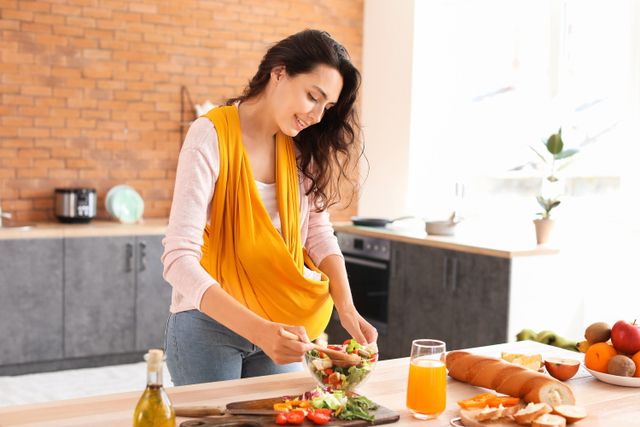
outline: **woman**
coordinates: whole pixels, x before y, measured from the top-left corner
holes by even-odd
[[[361,345],[376,341],[378,332],[357,313],[352,300],[343,259],[325,209],[339,200],[340,181],[349,180],[348,167],[354,156],[356,131],[359,126],[354,106],[361,76],[349,60],[347,51],[326,32],[306,30],[280,41],[269,49],[242,96],[229,100],[225,107],[216,108],[194,122],[187,135],[179,159],[173,202],[164,245],[164,277],[174,287],[166,335],[167,364],[174,385],[217,381],[301,370],[304,353],[313,348],[309,338],[316,339],[328,322],[334,302],[345,328]],[[280,328],[295,333],[301,341],[286,340],[278,334]]]

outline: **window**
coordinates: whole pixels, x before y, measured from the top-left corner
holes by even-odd
[[[531,217],[539,210],[534,196],[546,190],[544,165],[529,145],[544,153],[546,149],[541,141],[562,127],[565,148],[581,148],[579,159],[561,170],[560,192],[565,194],[563,206],[556,211],[559,216],[581,217],[587,213],[614,220],[620,220],[619,212],[633,202],[640,189],[635,154],[640,138],[638,130],[640,94],[640,0],[622,0],[611,2],[576,0],[541,2],[533,0],[483,0],[416,2],[408,201],[410,209],[425,216],[442,217],[455,209],[455,182],[466,182],[465,215]]]

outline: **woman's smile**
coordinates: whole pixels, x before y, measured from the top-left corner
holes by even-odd
[[[302,130],[308,126],[310,125],[300,119],[297,115],[294,115],[296,119],[299,129]]]

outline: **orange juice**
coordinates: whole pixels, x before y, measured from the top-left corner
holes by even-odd
[[[407,408],[416,416],[423,415],[427,418],[437,416],[445,410],[446,406],[446,370],[445,365],[442,361],[424,358],[420,357],[412,360],[410,365],[407,396]]]

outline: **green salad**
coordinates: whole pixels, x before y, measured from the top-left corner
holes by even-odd
[[[343,351],[346,354],[359,354],[362,360],[356,365],[344,368],[334,364],[327,355],[317,350],[311,350],[308,354],[307,361],[310,371],[323,386],[328,390],[353,390],[365,381],[371,373],[378,356],[377,347],[375,343],[367,347],[363,347],[352,339],[347,341],[341,346],[327,346],[327,348],[339,351]]]
[[[317,396],[309,400],[310,404],[319,409],[328,409],[332,410],[332,417],[345,420],[363,419],[370,421],[374,421],[374,415],[370,414],[368,410],[374,410],[379,407],[364,396],[346,396],[344,392],[337,390],[324,392],[317,389]]]

